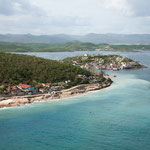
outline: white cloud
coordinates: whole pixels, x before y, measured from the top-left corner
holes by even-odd
[[[105,3],[105,8],[108,9],[113,10],[111,11],[116,11],[126,16],[132,15],[132,13],[130,5],[129,5],[127,0],[106,0]]]
[[[148,9],[150,2],[146,0],[143,2],[140,0],[78,0],[74,1],[66,0],[31,0],[33,1],[25,0],[0,0],[0,33],[21,33],[44,34],[64,33],[71,34],[85,34],[90,32],[101,33],[109,33],[107,32],[116,33],[150,33],[148,29],[150,12],[150,9]]]
[[[37,5],[33,5],[28,1],[30,0],[0,0],[0,13],[1,15],[12,16],[16,14],[27,14],[29,13],[33,15],[44,15],[44,13],[43,9],[39,9],[41,8],[36,6]]]
[[[150,5],[150,1],[148,0],[143,0],[145,1],[139,0],[127,0],[129,5],[131,8],[133,16],[140,17],[145,17],[150,16],[150,11],[149,7]]]

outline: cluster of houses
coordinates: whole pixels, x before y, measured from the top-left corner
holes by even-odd
[[[56,96],[57,92],[62,90],[63,87],[58,85],[54,85],[50,83],[44,83],[40,84],[40,88],[37,88],[27,84],[23,84],[21,83],[15,86],[10,87],[6,90],[12,95],[16,95],[20,96],[30,94],[28,95],[32,94],[30,95],[35,94],[41,94],[48,93],[53,95],[51,96]]]
[[[105,70],[113,70],[115,71],[125,69],[129,69],[133,67],[136,63],[137,62],[131,61],[132,62],[128,61],[123,61],[124,58],[119,56],[116,56],[115,60],[111,60],[111,56],[110,59],[110,63],[105,63],[105,60],[102,58],[96,56],[92,58],[91,57],[92,56],[88,57],[88,55],[83,55],[85,56],[79,57],[81,59],[73,59],[72,62],[73,65],[78,65],[82,68],[86,69],[90,69]],[[86,63],[87,58],[89,61],[87,62]],[[81,61],[82,59],[82,63]],[[89,59],[90,57],[90,60]]]
[[[59,96],[58,95],[58,94],[61,90],[65,88],[65,87],[61,85],[54,83],[56,84],[48,83],[42,83],[38,84],[38,87],[34,87],[30,85],[26,84],[23,84],[21,83],[15,86],[9,87],[7,88],[7,92],[10,94],[8,95],[15,96],[32,95],[37,94],[43,94],[47,93],[53,97]],[[101,73],[96,73],[91,76],[88,77],[84,76],[86,75],[78,74],[78,78],[83,80],[80,81],[84,81],[84,80],[88,81],[88,83],[92,84],[100,82],[103,82],[105,79]],[[66,85],[72,81],[69,80],[67,81],[65,81],[64,84],[66,84]],[[83,82],[79,83],[82,84],[82,83]]]
[[[111,70],[115,71],[124,69],[128,69],[132,68],[132,66],[136,63],[134,62],[122,62],[118,64],[112,63],[108,64],[110,63],[106,64],[101,65],[103,64],[98,64],[94,62],[90,62],[92,63],[87,63],[84,65],[79,66],[82,68],[89,69],[95,69],[102,70],[100,69],[105,70]]]
[[[94,75],[87,77],[84,75],[78,75],[78,78],[80,78],[84,80],[84,79],[88,80],[88,83],[93,84],[103,82],[105,80],[104,75],[103,73],[95,73]]]

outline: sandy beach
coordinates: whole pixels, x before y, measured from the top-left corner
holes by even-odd
[[[109,78],[108,77],[106,81],[105,79],[105,82],[93,84],[83,84],[75,86],[71,88],[62,90],[55,93],[55,96],[53,96],[50,94],[49,93],[45,94],[28,95],[22,96],[3,97],[0,97],[0,108],[9,107],[18,106],[26,104],[29,104],[35,102],[48,101],[57,100],[61,100],[65,98],[68,98],[81,95],[89,92],[92,91],[100,90],[104,88],[108,87],[112,84],[112,80]]]

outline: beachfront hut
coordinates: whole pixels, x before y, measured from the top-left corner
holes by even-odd
[[[26,89],[26,91],[32,94],[35,94],[39,91],[34,87],[30,87]]]
[[[44,93],[48,92],[47,91],[46,89],[42,88],[41,89],[40,87],[39,92]]]
[[[23,95],[23,93],[17,86],[13,86],[11,89],[11,94],[14,95]]]
[[[62,90],[62,86],[54,86],[50,89],[53,91],[61,91]]]
[[[30,87],[25,90],[31,91],[34,91],[35,89],[35,87]]]

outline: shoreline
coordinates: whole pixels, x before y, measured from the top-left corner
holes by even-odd
[[[82,84],[72,87],[71,88],[60,91],[57,92],[57,96],[53,97],[51,97],[51,94],[44,94],[30,95],[20,96],[4,97],[0,97],[0,108],[13,107],[24,105],[26,104],[30,104],[36,102],[52,101],[61,100],[68,98],[73,98],[71,97],[79,96],[85,94],[86,94],[91,91],[96,91],[109,87],[113,82],[109,77],[104,81],[106,82],[91,84]]]
[[[113,49],[115,50],[86,50],[85,52],[89,52],[93,51],[98,52],[96,51],[101,52],[101,51],[106,52],[123,52],[121,53],[129,52],[130,53],[135,52],[139,52],[144,51],[142,52],[146,51],[150,51],[147,49],[143,50],[139,49],[132,50],[134,49],[127,50],[123,50],[119,49],[121,50],[117,50]],[[42,53],[40,52],[45,53],[53,53],[57,52],[55,53],[64,52],[83,52],[85,51],[80,50],[82,51],[76,51],[78,50],[74,51],[24,51],[26,52],[20,51],[10,51],[12,52],[8,51],[4,51],[4,52],[9,53]]]

